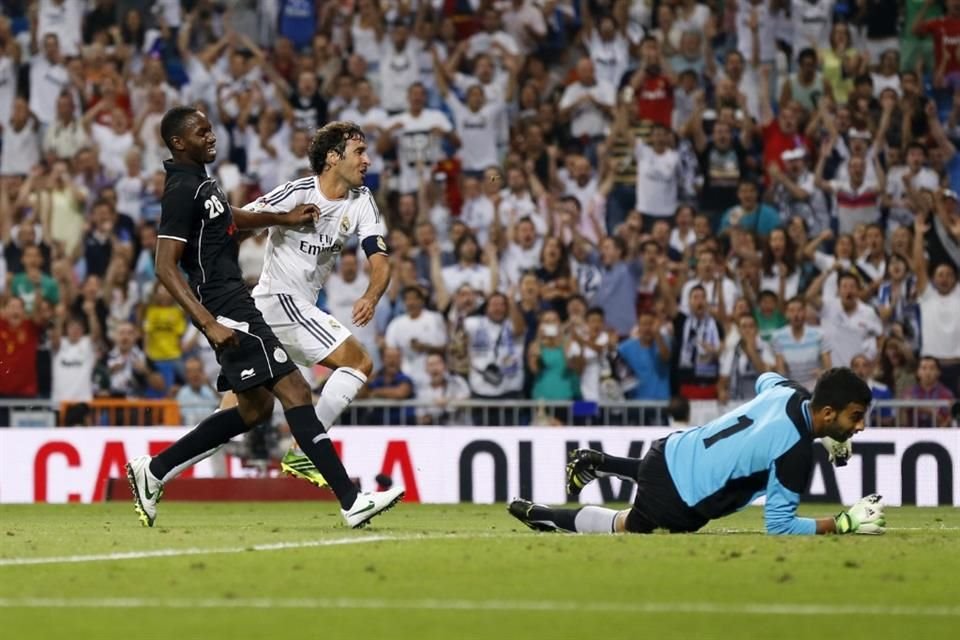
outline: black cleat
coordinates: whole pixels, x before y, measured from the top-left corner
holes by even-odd
[[[602,464],[604,456],[602,452],[589,449],[578,449],[570,452],[570,461],[566,466],[566,489],[569,496],[578,496],[585,486],[597,478],[597,467]]]
[[[508,506],[508,512],[532,530],[546,532],[557,531],[558,528],[549,517],[550,513],[550,509],[543,505],[536,504],[524,499],[514,499]]]

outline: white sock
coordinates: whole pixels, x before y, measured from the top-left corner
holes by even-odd
[[[329,430],[341,414],[354,398],[367,381],[367,377],[360,371],[346,367],[342,367],[335,370],[325,382],[321,395],[316,407],[317,416],[324,428]]]
[[[593,506],[587,506],[580,509],[576,515],[574,521],[575,528],[578,533],[614,533],[614,523],[618,512],[616,510]]]

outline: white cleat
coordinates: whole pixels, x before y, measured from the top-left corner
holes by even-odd
[[[405,488],[392,488],[385,491],[372,492],[359,494],[350,509],[341,511],[348,527],[355,529],[362,528],[368,524],[372,518],[390,509],[405,496]]]
[[[130,460],[125,466],[127,476],[133,496],[135,509],[143,526],[153,527],[157,516],[157,504],[163,495],[163,484],[150,472],[149,465],[152,457],[144,455]]]

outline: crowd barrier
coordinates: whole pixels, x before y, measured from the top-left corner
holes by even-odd
[[[618,455],[642,456],[654,441],[676,430],[668,427],[504,427],[496,429],[459,426],[404,428],[380,427],[336,427],[330,434],[351,476],[359,478],[364,489],[373,488],[380,473],[407,488],[407,501],[429,503],[499,503],[518,496],[549,503],[568,502],[564,487],[564,467],[569,451],[586,446]],[[158,452],[189,430],[183,427],[127,429],[107,428],[71,429],[0,429],[0,503],[67,502],[96,502],[104,499],[108,479],[124,477],[123,464],[131,457]],[[816,465],[806,501],[851,503],[863,495],[879,491],[889,504],[960,505],[960,429],[870,429],[856,436],[849,465],[837,469],[828,463],[824,449],[815,445]],[[631,498],[632,484],[608,478],[592,483],[580,496],[584,503],[624,502]],[[212,477],[213,465],[207,459],[185,473],[185,477]],[[234,461],[227,466],[227,474],[255,473]]]
[[[532,426],[658,426],[672,423],[667,401],[632,401],[608,402],[513,400],[502,402],[483,400],[450,401],[442,406],[426,401],[355,400],[340,418],[340,424],[395,426],[423,424],[425,416],[432,425],[500,426],[505,425]],[[87,404],[88,426],[177,426],[185,423],[180,418],[180,411],[195,408],[191,405],[180,406],[174,400],[98,399]],[[942,400],[884,400],[874,402],[867,418],[868,425],[879,427],[909,427],[933,423],[930,416],[948,418],[957,404]],[[68,412],[82,403],[63,403],[59,405],[44,399],[0,399],[0,421],[5,413],[10,418],[0,426],[33,427],[69,426]],[[740,400],[723,406],[712,400],[690,401],[689,424],[704,424],[736,406]]]

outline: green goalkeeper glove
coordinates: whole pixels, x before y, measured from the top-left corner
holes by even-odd
[[[862,498],[848,510],[840,513],[835,519],[837,533],[844,534],[853,533],[873,535],[879,535],[885,533],[884,505],[881,496],[877,494],[872,494]]]

